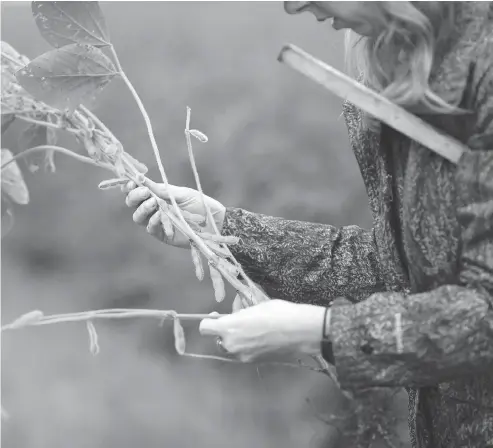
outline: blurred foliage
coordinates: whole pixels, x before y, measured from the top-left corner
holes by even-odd
[[[342,68],[343,37],[306,14],[296,18],[285,14],[280,2],[101,2],[110,32],[123,66],[149,112],[166,169],[173,184],[194,186],[183,133],[187,105],[193,109],[192,126],[208,134],[209,143],[197,146],[196,157],[205,192],[227,205],[291,219],[323,222],[338,226],[348,224],[371,225],[365,192],[353,154],[349,151],[340,101],[276,61],[283,43],[292,42],[337,68]],[[309,396],[321,413],[337,411],[342,399],[326,377],[305,370],[261,369],[196,360],[181,359],[174,352],[171,326],[143,320],[97,324],[102,353],[92,358],[84,325],[70,324],[29,329],[5,334],[2,338],[2,403],[12,418],[2,425],[2,446],[30,448],[117,448],[180,446],[299,448],[327,446],[335,431],[316,418],[304,399]],[[222,305],[215,304],[211,285],[197,282],[188,252],[159,244],[135,225],[119,191],[100,192],[96,185],[108,175],[102,171],[57,155],[57,171],[53,174],[29,173],[21,162],[31,194],[30,205],[16,207],[16,227],[2,242],[2,323],[36,308],[50,314],[110,307],[173,308],[181,312],[229,312],[234,293]],[[151,167],[150,178],[159,179],[142,117],[122,82],[115,80],[101,95],[93,110],[122,142],[127,150]],[[38,33],[27,2],[1,2],[2,38],[32,59],[50,48]],[[199,337],[196,323],[185,326],[191,351],[214,353],[213,342]],[[18,152],[15,122],[7,132],[1,146]],[[69,137],[59,143],[75,147]]]

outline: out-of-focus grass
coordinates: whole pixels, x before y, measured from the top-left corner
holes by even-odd
[[[276,57],[283,44],[291,41],[338,68],[342,67],[342,37],[310,16],[287,17],[280,2],[102,2],[102,7],[122,64],[148,109],[171,183],[193,186],[183,133],[186,105],[192,107],[192,125],[209,135],[209,144],[195,144],[197,161],[205,192],[226,204],[276,216],[341,225],[348,224],[370,225],[365,193],[353,155],[348,148],[340,101],[278,63]],[[2,403],[11,414],[11,420],[3,425],[2,446],[30,448],[191,447],[281,447],[318,446],[330,430],[306,409],[304,397],[315,396],[322,412],[337,406],[338,398],[327,379],[310,372],[263,368],[261,380],[254,368],[180,359],[175,355],[168,324],[161,328],[152,320],[98,324],[101,348],[99,357],[91,357],[84,325],[70,324],[10,332],[2,336]],[[105,178],[106,173],[59,156],[55,175],[26,173],[32,203],[17,209],[15,230],[2,242],[2,323],[34,308],[53,313],[119,306],[173,309],[185,312],[229,311],[231,300],[217,307],[209,281],[197,282],[188,252],[158,244],[133,223],[121,192],[99,192],[96,184]],[[122,82],[116,79],[101,95],[94,110],[122,142],[128,151],[151,166],[151,177],[158,178],[143,120]],[[2,38],[31,58],[49,49],[34,26],[29,3],[2,3]],[[212,342],[198,337],[196,325],[186,325],[192,351],[213,352]],[[6,136],[1,146],[16,150],[15,127]]]

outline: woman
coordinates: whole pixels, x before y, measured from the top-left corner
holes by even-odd
[[[348,39],[349,56],[355,60],[359,80],[469,146],[474,154],[484,155],[483,164],[457,166],[359,111],[348,102],[343,106],[350,140],[365,183],[375,227],[370,232],[351,225],[339,229],[326,225],[290,221],[224,206],[211,198],[207,198],[222,234],[240,236],[241,243],[230,248],[252,280],[257,281],[274,300],[218,319],[205,319],[201,324],[201,333],[218,337],[223,349],[246,361],[283,349],[315,355],[321,353],[322,333],[330,339],[333,351],[322,353],[334,362],[342,388],[407,387],[410,397],[410,424],[412,444],[421,448],[493,447],[493,200],[464,202],[464,180],[479,179],[476,190],[491,194],[493,178],[493,9],[490,2],[429,2],[284,2],[287,13],[311,12],[320,22],[332,18],[334,29],[348,29],[360,39],[354,44]],[[165,199],[169,197],[163,186],[149,182],[148,188],[126,185],[127,205],[135,210],[132,218],[160,241],[165,239],[149,188]],[[189,188],[171,187],[184,210],[202,214],[198,192]],[[352,303],[330,309],[333,299],[342,295]],[[178,236],[167,243],[185,247],[188,242]]]

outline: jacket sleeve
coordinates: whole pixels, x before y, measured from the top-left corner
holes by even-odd
[[[328,225],[289,220],[254,213],[238,208],[228,208],[222,231],[223,235],[234,235],[240,238],[240,243],[230,246],[230,250],[252,280],[260,284],[269,296],[295,302],[329,304],[336,296],[346,296],[352,301],[358,301],[377,291],[385,290],[379,271],[373,232],[354,226],[343,227],[339,229]]]
[[[481,78],[483,82],[477,89],[481,94],[475,104],[476,115],[475,130],[467,142],[471,151],[465,154],[456,167],[457,197],[457,216],[461,229],[461,251],[457,284],[444,285],[424,293],[405,295],[393,292],[372,294],[367,300],[356,305],[334,308],[331,317],[331,329],[336,368],[343,388],[356,389],[370,387],[420,387],[448,381],[465,375],[493,372],[493,72],[492,67]]]

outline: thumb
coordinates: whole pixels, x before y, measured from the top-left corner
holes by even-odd
[[[220,325],[218,325],[218,319],[216,316],[220,315],[216,312],[210,313],[211,314],[209,315],[214,318],[206,318],[201,321],[199,326],[199,330],[202,335],[220,335]]]
[[[170,194],[172,194],[178,203],[186,201],[190,196],[188,189],[181,187],[173,186],[175,185],[168,184],[169,189],[162,183],[157,183],[146,177],[144,180],[144,185],[155,194],[159,197],[165,200],[170,200]]]

